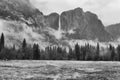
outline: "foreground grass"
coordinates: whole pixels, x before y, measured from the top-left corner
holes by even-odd
[[[28,61],[27,60],[21,61],[23,60],[19,61],[15,60],[13,61],[0,61],[0,80],[120,80],[120,63],[118,62],[97,62],[89,61],[91,62],[81,61],[32,61],[34,60]]]

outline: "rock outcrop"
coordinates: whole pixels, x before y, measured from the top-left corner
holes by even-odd
[[[82,9],[80,8],[76,8],[76,9],[68,11],[63,12],[61,15],[61,27],[62,25],[61,29],[67,31],[72,29],[81,28],[82,31],[82,27],[83,29],[85,25],[83,24],[85,24],[84,21],[85,23],[84,18],[84,13]]]

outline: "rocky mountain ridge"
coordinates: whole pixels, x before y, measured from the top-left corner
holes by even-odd
[[[110,33],[114,38],[115,40],[119,40],[120,36],[120,23],[116,23],[118,24],[113,24],[106,27],[106,31]]]
[[[74,10],[65,11],[61,14],[60,15],[57,13],[52,13],[48,15],[45,15],[36,8],[30,4],[29,0],[1,0],[0,3],[0,30],[1,28],[0,33],[5,33],[6,37],[6,42],[11,44],[11,45],[15,44],[19,44],[25,38],[27,39],[28,43],[37,43],[42,46],[55,45],[62,45],[66,44],[68,47],[69,43],[68,40],[96,40],[102,42],[108,42],[112,40],[113,40],[113,38],[105,29],[104,25],[103,25],[101,20],[98,18],[96,14],[89,12],[85,12],[80,8],[72,9]]]

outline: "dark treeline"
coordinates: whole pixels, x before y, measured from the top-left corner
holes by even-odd
[[[97,45],[98,46],[92,46],[88,44],[87,44],[84,46],[79,46],[77,43],[74,48],[75,49],[69,48],[68,50],[70,51],[68,51],[64,48],[57,46],[50,46],[45,48],[45,50],[42,50],[40,49],[38,44],[34,44],[33,46],[29,46],[27,43],[26,39],[24,39],[22,43],[20,48],[18,49],[17,50],[14,44],[12,48],[5,47],[5,42],[4,35],[2,32],[1,36],[0,41],[0,59],[3,60],[72,60],[89,61],[120,61],[120,46],[119,44],[117,48],[116,48],[111,45],[110,44],[108,48],[103,48],[99,46],[99,42]]]

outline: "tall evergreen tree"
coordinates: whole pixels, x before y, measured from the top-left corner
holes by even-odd
[[[111,45],[109,45],[110,56],[110,60],[114,61],[115,59],[115,48]]]
[[[74,58],[73,52],[72,48],[69,48],[68,60],[69,59],[70,60]]]
[[[117,50],[118,59],[116,59],[120,61],[120,45],[118,45]]]
[[[26,39],[24,39],[22,43],[22,47],[20,51],[21,51],[22,59],[26,59],[28,53],[27,52],[27,46]]]
[[[100,51],[100,47],[98,42],[97,45],[96,52],[94,60],[97,61],[95,60],[99,60]]]
[[[75,47],[75,51],[76,59],[79,60],[80,60],[80,48],[78,44],[76,44]]]
[[[22,48],[25,49],[27,45],[26,40],[27,39],[24,39],[22,44]]]
[[[2,32],[0,42],[0,52],[4,47],[5,43],[4,38],[4,34]]]
[[[35,60],[39,60],[40,58],[40,54],[39,45],[38,44],[34,44],[33,47],[33,59]]]

